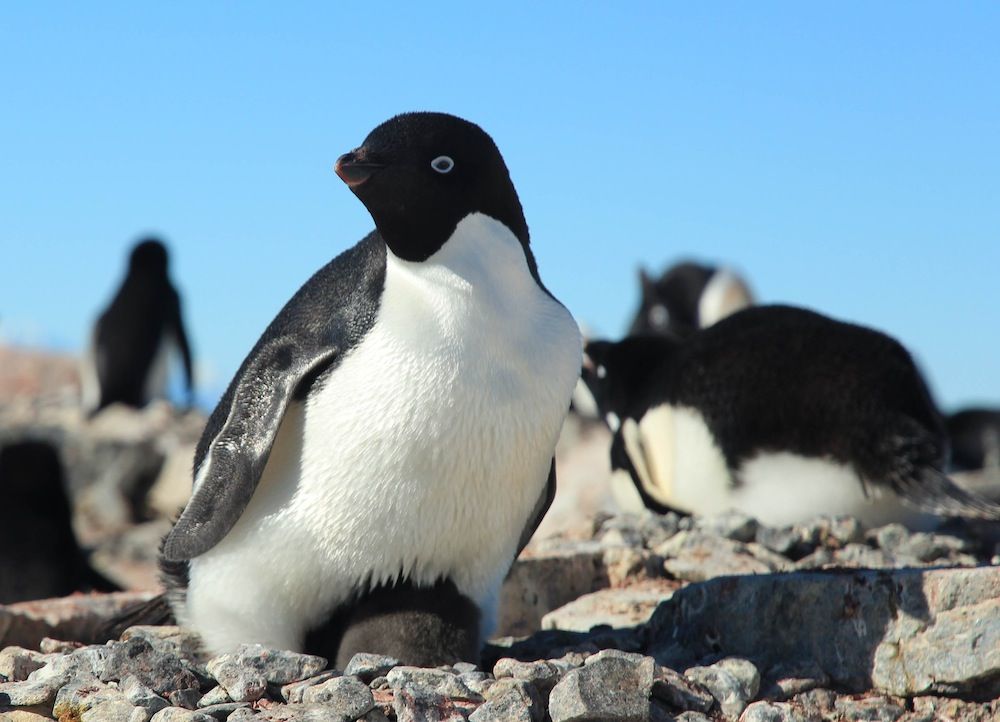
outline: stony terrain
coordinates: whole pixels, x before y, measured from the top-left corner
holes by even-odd
[[[560,491],[550,515],[512,570],[503,589],[501,626],[479,664],[416,670],[389,659],[360,654],[343,670],[331,670],[324,659],[253,646],[216,659],[205,659],[195,637],[175,627],[135,627],[110,643],[96,636],[101,621],[155,593],[154,548],[186,491],[191,450],[204,417],[156,406],[138,414],[115,408],[86,424],[65,404],[24,402],[0,404],[0,443],[27,438],[47,440],[60,450],[73,503],[77,536],[95,552],[90,559],[107,577],[134,591],[0,605],[0,720],[251,720],[609,720],[735,720],[761,722],[788,720],[1000,720],[1000,551],[996,528],[964,523],[951,523],[933,532],[911,532],[897,524],[869,530],[850,517],[820,518],[789,528],[769,528],[736,513],[710,518],[614,515],[606,490],[606,433],[568,423],[559,451]]]

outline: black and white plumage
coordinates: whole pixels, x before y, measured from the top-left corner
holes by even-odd
[[[1000,470],[1000,409],[990,408],[967,408],[948,415],[945,421],[951,448],[951,467],[957,471],[971,471],[983,469]]]
[[[635,336],[616,343],[600,341],[587,344],[585,378],[615,434],[611,452],[613,469],[631,479],[643,505],[653,509],[705,514],[736,508],[772,524],[792,523],[819,513],[851,513],[871,523],[907,518],[898,500],[932,513],[1000,518],[1000,508],[957,487],[943,472],[946,443],[943,426],[925,384],[906,349],[881,332],[833,320],[813,312],[785,306],[759,306],[740,311],[684,340],[665,336]],[[869,500],[869,491],[896,492]]]
[[[211,416],[196,453],[193,497],[163,545],[163,567],[172,575],[173,605],[179,621],[196,629],[215,653],[249,641],[321,654],[341,665],[356,651],[389,652],[403,660],[428,665],[473,658],[494,623],[499,587],[513,560],[539,522],[555,491],[554,447],[581,364],[581,341],[573,318],[540,283],[521,206],[502,157],[490,137],[477,126],[445,113],[413,113],[396,116],[373,130],[360,147],[338,159],[336,171],[371,213],[377,229],[319,271],[290,299],[254,346]]]
[[[81,373],[84,409],[92,414],[115,402],[139,408],[156,398],[165,397],[169,356],[176,351],[183,361],[187,394],[190,402],[193,386],[191,351],[182,319],[180,297],[168,277],[168,257],[166,248],[159,240],[150,238],[139,242],[132,250],[126,276],[107,309],[103,311],[95,323],[89,348],[83,362]]]
[[[688,262],[681,262],[670,267],[656,280],[642,267],[639,272],[641,294],[640,305],[629,328],[629,335],[657,334],[668,333],[681,337],[689,336],[697,330],[709,326],[727,316],[754,303],[754,297],[747,283],[737,274],[729,269]]]

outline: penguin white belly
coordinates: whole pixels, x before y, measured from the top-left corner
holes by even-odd
[[[485,633],[493,626],[498,590],[516,551],[519,536],[547,480],[552,453],[581,363],[580,333],[568,312],[541,290],[529,273],[522,247],[501,223],[475,214],[462,221],[446,245],[424,263],[407,263],[389,254],[382,300],[374,326],[327,377],[317,381],[307,400],[288,409],[257,490],[240,520],[217,546],[191,562],[185,622],[197,628],[212,651],[222,651],[248,641],[299,649],[304,633],[357,591],[402,577],[426,585],[446,576],[481,607]]]
[[[891,494],[867,495],[859,477],[849,466],[824,458],[805,457],[787,452],[763,452],[744,462],[735,472],[740,484],[736,485],[723,455],[700,413],[696,409],[663,405],[647,412],[639,424],[623,429],[629,454],[648,493],[663,504],[694,514],[709,515],[734,509],[750,515],[769,525],[789,525],[819,515],[851,514],[871,526],[895,521],[916,522],[916,515]],[[642,461],[635,465],[637,455]]]

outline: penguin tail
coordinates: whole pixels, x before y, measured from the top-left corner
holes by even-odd
[[[905,477],[895,477],[892,486],[905,502],[923,511],[942,516],[961,517],[995,521],[1000,521],[1000,505],[961,487],[949,478],[944,472],[932,467],[924,467]]]

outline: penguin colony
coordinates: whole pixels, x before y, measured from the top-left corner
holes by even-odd
[[[198,632],[213,655],[249,642],[323,655],[341,668],[356,651],[376,652],[421,666],[474,660],[496,621],[499,585],[545,513],[555,492],[554,446],[580,376],[615,437],[610,451],[618,498],[624,507],[706,514],[735,506],[773,525],[820,513],[852,513],[872,522],[912,518],[908,509],[1000,519],[1000,507],[958,488],[945,474],[946,429],[908,352],[885,334],[787,306],[756,306],[748,285],[732,271],[685,262],[655,280],[641,271],[642,300],[627,339],[591,342],[584,355],[577,324],[540,281],[522,208],[503,158],[488,134],[470,122],[441,113],[408,113],[381,123],[334,170],[372,216],[376,229],[315,273],[285,305],[252,348],[209,420],[195,455],[193,495],[160,549],[170,615]],[[136,248],[123,286],[94,329],[90,410],[118,401],[140,406],[152,398],[157,360],[171,341],[180,349],[190,378],[190,355],[162,246],[149,241]],[[142,326],[141,342],[121,344],[121,338]]]

